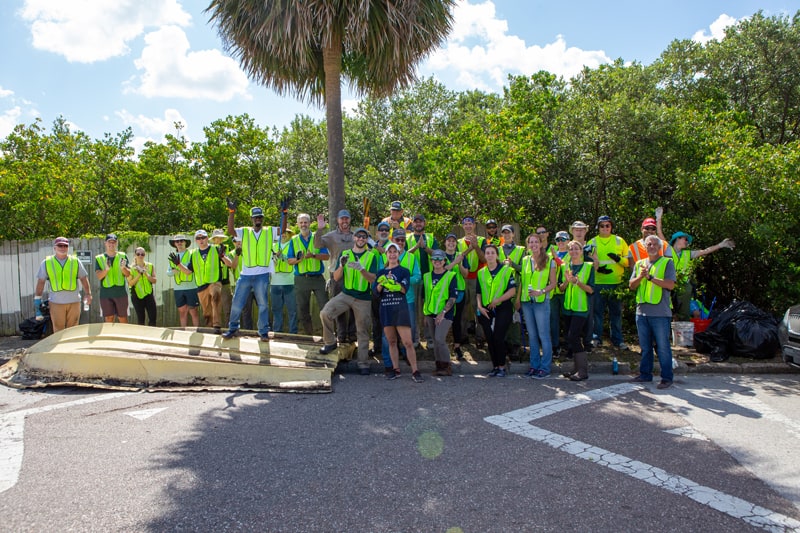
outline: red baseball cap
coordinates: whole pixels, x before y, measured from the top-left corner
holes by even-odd
[[[645,218],[642,224],[642,228],[646,227],[647,226],[657,226],[655,219],[651,218]]]

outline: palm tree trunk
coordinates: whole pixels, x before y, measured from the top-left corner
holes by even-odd
[[[332,39],[323,50],[323,59],[325,78],[325,94],[328,158],[328,198],[329,218],[333,227],[336,216],[339,210],[345,208],[344,160],[343,151],[343,135],[341,97],[341,73],[342,51],[341,39]]]

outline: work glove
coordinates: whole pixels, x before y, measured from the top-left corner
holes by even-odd
[[[402,292],[402,285],[396,281],[388,278],[384,275],[378,278],[377,281],[380,285],[384,287],[387,291],[392,292]]]
[[[217,247],[218,256],[221,257],[225,255],[225,246],[222,244],[218,244]]]
[[[229,212],[236,212],[238,203],[237,202],[237,201],[232,198],[228,196],[226,199],[227,209],[228,207]]]
[[[242,252],[242,248],[241,247],[237,247],[236,249],[235,247],[235,255],[237,256],[241,256]]]
[[[621,260],[621,256],[615,253],[608,253],[607,256],[611,259],[617,263],[619,263]]]
[[[585,245],[583,250],[584,252],[585,253],[590,255],[594,253],[595,249],[595,246],[591,244],[586,244],[588,245]]]
[[[126,258],[122,258],[120,262],[120,267],[123,268],[127,266],[128,264],[128,262]]]
[[[304,254],[303,250],[299,251],[295,254],[295,259],[299,261],[303,259]]]
[[[720,242],[718,246],[721,248],[725,248],[732,249],[735,247],[735,243],[732,239],[728,238],[727,238]]]
[[[173,266],[177,266],[179,264],[180,260],[180,259],[179,255],[175,252],[171,252],[168,257],[168,258],[170,262]]]
[[[34,300],[35,314],[36,319],[43,318],[43,316],[41,310],[41,298],[35,298]]]
[[[604,265],[597,268],[597,272],[603,274],[610,274],[614,272],[609,268],[606,266]]]
[[[656,208],[655,212],[655,216],[657,221],[661,219],[663,215],[663,207],[660,206]]]

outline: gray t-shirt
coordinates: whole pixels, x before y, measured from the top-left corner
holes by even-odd
[[[37,279],[42,279],[46,281],[44,293],[48,293],[48,298],[51,303],[58,304],[69,304],[81,301],[81,292],[82,286],[80,279],[87,277],[87,272],[81,262],[77,260],[78,266],[78,279],[75,291],[70,291],[65,290],[59,291],[53,291],[50,286],[48,273],[46,267],[46,259],[40,265],[37,275]],[[57,259],[62,265],[66,263],[66,258],[63,262]]]
[[[670,291],[662,288],[662,297],[658,304],[638,303],[636,313],[638,315],[654,317],[672,317]],[[664,279],[676,281],[676,275],[674,262],[670,259],[667,263],[664,276]],[[630,279],[635,278],[638,273],[636,268],[634,268]]]
[[[353,247],[354,236],[351,231],[345,232],[341,232],[338,228],[324,234],[320,235],[319,232],[315,233],[315,239],[319,237],[319,241],[315,240],[315,243],[319,249],[319,242],[328,249],[330,257],[329,262],[329,269],[331,273],[338,267],[337,263],[342,251],[349,249]]]

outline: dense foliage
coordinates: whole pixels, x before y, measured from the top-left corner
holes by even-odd
[[[439,238],[465,214],[516,222],[527,232],[539,223],[558,231],[577,218],[590,222],[607,213],[616,220],[616,232],[630,242],[640,237],[639,224],[660,205],[665,207],[665,233],[683,230],[695,236],[694,247],[707,247],[729,236],[738,242],[735,251],[721,251],[705,258],[696,275],[722,303],[741,297],[776,312],[800,300],[800,226],[800,17],[765,17],[760,12],[728,30],[725,39],[704,44],[675,40],[652,65],[615,63],[584,71],[567,81],[544,72],[510,78],[502,96],[474,91],[455,93],[428,79],[390,97],[365,99],[343,121],[346,203],[359,226],[364,198],[370,198],[372,221],[386,215],[391,200],[403,199],[409,212],[422,211]],[[188,142],[177,124],[175,133],[133,154],[130,130],[94,141],[59,118],[47,132],[39,121],[18,127],[0,145],[0,208],[3,212],[0,239],[32,239],[60,234],[74,236],[125,230],[159,234],[225,226],[225,195],[236,196],[244,206],[263,205],[268,219],[277,222],[279,199],[290,196],[292,212],[325,213],[328,208],[326,125],[301,115],[282,130],[261,127],[245,115],[222,118],[206,127],[204,141]],[[237,222],[247,223],[247,209],[239,211]]]

